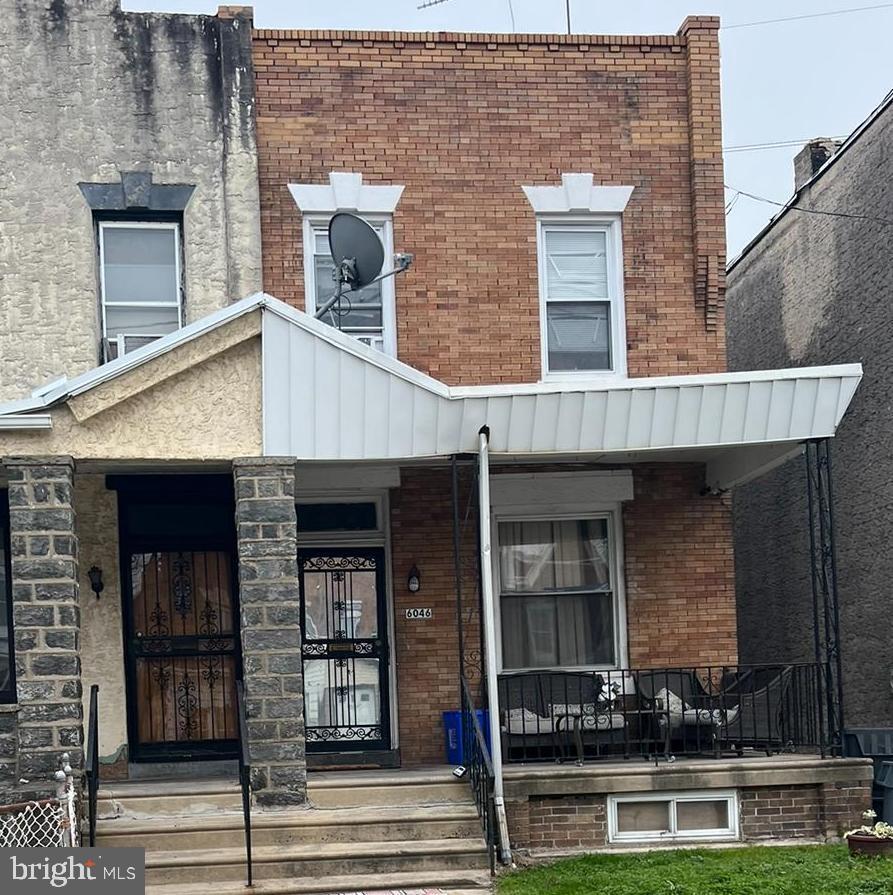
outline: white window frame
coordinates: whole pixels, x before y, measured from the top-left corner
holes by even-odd
[[[176,222],[146,221],[114,221],[98,220],[99,240],[100,305],[102,336],[104,340],[112,341],[107,326],[107,308],[177,308],[178,315],[178,329],[184,326],[184,298],[183,291],[180,224]],[[106,296],[105,269],[105,231],[113,229],[129,229],[168,230],[174,232],[175,262],[178,302],[133,302],[107,301]],[[123,335],[145,338],[161,338],[168,333],[132,332]]]
[[[497,665],[500,673],[514,673],[542,671],[613,671],[628,667],[628,647],[623,534],[622,525],[622,505],[618,503],[591,507],[585,512],[544,513],[541,506],[517,507],[510,511],[493,513],[491,526],[492,560],[495,595]],[[579,666],[562,666],[527,668],[505,668],[503,660],[502,612],[502,594],[500,560],[499,524],[503,522],[550,521],[576,521],[581,520],[606,520],[610,545],[610,569],[614,599],[614,664],[603,664]]]
[[[541,376],[543,381],[592,380],[623,378],[627,377],[627,351],[623,269],[622,225],[620,215],[593,215],[552,214],[536,216],[540,318]],[[596,302],[608,304],[611,333],[610,347],[612,367],[604,370],[550,371],[549,366],[547,306],[546,231],[567,229],[606,233],[608,299],[588,298],[555,300],[563,302]]]
[[[314,261],[316,247],[315,236],[318,231],[326,229],[331,218],[335,212],[329,214],[303,214],[303,260],[305,295],[305,312],[313,317],[317,311],[316,274]],[[382,326],[383,354],[397,358],[397,339],[395,277],[388,277],[380,281],[382,301]],[[393,216],[382,214],[363,214],[363,219],[374,228],[380,228],[387,268],[388,260],[394,256],[393,223]],[[334,293],[334,281],[331,286]]]
[[[620,794],[611,794],[608,798],[608,842],[613,843],[632,843],[724,840],[732,841],[740,839],[739,808],[739,800],[737,790],[705,790],[704,791],[650,792]],[[625,803],[649,802],[647,801],[670,801],[670,832],[618,832],[618,805]],[[693,830],[677,831],[677,806],[679,802],[712,801],[723,801],[727,802],[729,825],[726,829]]]

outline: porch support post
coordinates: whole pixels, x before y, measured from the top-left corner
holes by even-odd
[[[55,793],[54,772],[61,767],[63,754],[68,752],[72,768],[83,768],[83,721],[81,671],[78,557],[73,500],[74,461],[70,457],[5,458],[9,482],[10,528],[13,617],[16,658],[16,685],[19,708],[17,730],[18,773],[22,795],[29,797],[48,796]]]
[[[483,664],[486,681],[490,734],[492,753],[491,758],[494,776],[494,799],[499,837],[500,859],[506,864],[511,864],[511,852],[504,798],[502,756],[498,690],[498,667],[496,655],[496,620],[493,582],[490,519],[491,510],[489,472],[489,428],[483,427],[479,434],[479,502],[483,612],[481,622],[484,633],[485,654]]]
[[[243,671],[252,786],[258,805],[269,807],[287,807],[306,803],[306,770],[297,537],[294,458],[249,458],[234,460],[240,594]]]

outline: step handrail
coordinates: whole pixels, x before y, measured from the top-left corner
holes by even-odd
[[[469,780],[477,809],[482,825],[487,848],[491,876],[495,874],[497,841],[498,837],[494,793],[494,771],[492,761],[485,737],[479,721],[468,683],[463,674],[461,678],[462,698],[461,731],[463,750],[463,761],[467,763]]]
[[[241,790],[244,826],[247,869],[247,887],[253,887],[252,843],[251,832],[251,798],[250,785],[251,769],[243,681],[236,681],[236,697],[239,728],[239,778]]]
[[[98,685],[93,684],[90,689],[85,768],[85,773],[87,804],[88,838],[90,848],[95,847],[99,780],[100,772],[99,756]]]

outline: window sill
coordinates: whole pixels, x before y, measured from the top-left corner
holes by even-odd
[[[17,713],[20,707],[16,701],[12,703],[0,703],[0,714],[13,713]]]

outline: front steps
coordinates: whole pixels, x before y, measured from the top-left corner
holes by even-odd
[[[490,890],[487,854],[467,781],[455,781],[447,768],[430,771],[342,772],[311,774],[307,795],[312,807],[282,812],[252,811],[255,892],[271,895],[326,895],[345,892],[432,889],[460,895]],[[145,846],[148,895],[233,895],[244,892],[246,868],[240,790],[233,781],[221,779],[201,781],[167,781],[112,784],[100,790],[97,846]]]

